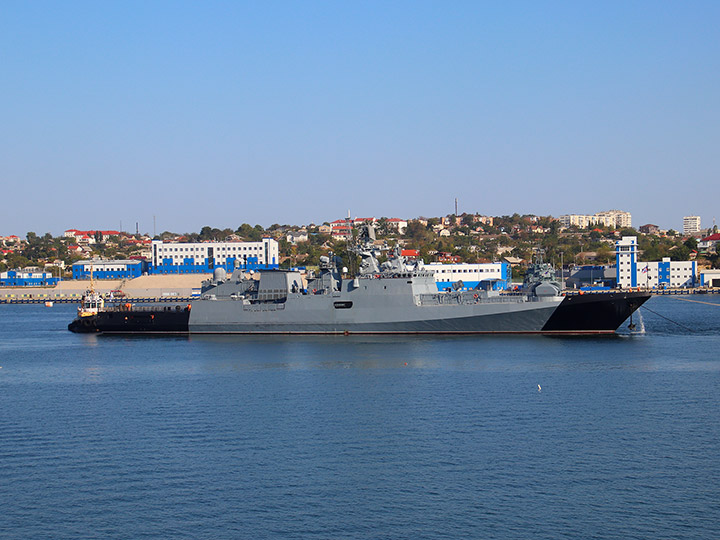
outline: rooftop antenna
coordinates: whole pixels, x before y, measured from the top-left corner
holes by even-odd
[[[153,215],[153,239],[156,235],[156,217],[157,216]]]
[[[122,220],[120,220],[120,226],[119,231],[121,232],[123,231],[122,226]]]
[[[136,222],[136,235],[139,235],[139,222]]]

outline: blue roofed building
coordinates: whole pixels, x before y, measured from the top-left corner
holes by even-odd
[[[72,271],[73,279],[79,280],[84,279],[89,279],[91,275],[95,279],[130,279],[135,278],[147,273],[148,265],[146,261],[142,260],[86,260],[77,262],[72,265]]]
[[[4,287],[47,286],[54,286],[62,279],[58,277],[54,277],[50,272],[36,271],[32,271],[25,269],[15,269],[0,273],[0,286]]]
[[[245,269],[251,270],[274,269],[279,268],[279,244],[274,238],[264,238],[260,241],[254,242],[240,242],[236,241],[220,242],[198,242],[194,243],[168,242],[157,240],[152,241],[149,274],[169,274],[212,273],[215,268],[222,268],[231,273],[236,266]]]

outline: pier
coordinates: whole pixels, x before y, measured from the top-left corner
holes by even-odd
[[[120,305],[128,303],[133,304],[170,303],[188,303],[198,298],[196,297],[162,296],[160,297],[140,297],[134,298],[130,297],[116,298],[112,300],[105,299],[106,305]],[[44,297],[24,297],[20,298],[0,298],[0,304],[44,304],[48,302],[55,304],[78,304],[82,301],[80,297],[66,297],[62,298]]]

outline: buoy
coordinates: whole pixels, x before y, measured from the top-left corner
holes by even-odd
[[[540,392],[542,390],[540,385],[538,383],[537,387],[538,385],[538,391]]]

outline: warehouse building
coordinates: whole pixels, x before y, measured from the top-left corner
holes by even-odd
[[[53,277],[51,273],[47,272],[32,271],[26,270],[17,269],[10,270],[0,273],[0,286],[5,287],[48,286],[54,286],[62,279],[58,277]]]
[[[77,262],[72,265],[72,269],[73,279],[90,279],[91,275],[95,279],[130,279],[139,277],[148,271],[147,263],[142,260],[85,260]]]
[[[264,238],[260,241],[254,242],[228,242],[168,243],[158,240],[153,240],[151,249],[150,274],[160,274],[212,273],[215,268],[223,268],[228,271],[232,271],[236,266],[245,269],[259,270],[279,268],[279,245],[277,241],[271,238]]]
[[[470,290],[478,287],[489,290],[504,290],[509,287],[512,277],[511,265],[505,262],[497,263],[463,263],[453,264],[431,263],[424,265],[424,269],[434,272],[436,284],[440,291],[451,289],[455,283],[462,282],[461,290]]]

